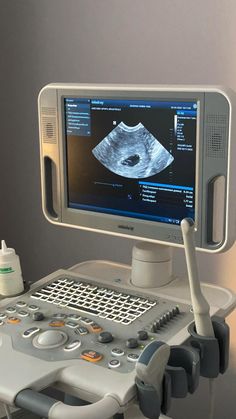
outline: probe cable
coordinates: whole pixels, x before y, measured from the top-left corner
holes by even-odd
[[[5,410],[7,419],[12,419],[12,414],[11,416],[10,410],[8,405],[4,403],[2,403],[3,406]]]

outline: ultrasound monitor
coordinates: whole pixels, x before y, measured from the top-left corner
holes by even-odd
[[[201,250],[219,252],[229,247],[233,241],[235,224],[235,213],[232,201],[234,190],[231,159],[233,143],[231,114],[235,99],[232,92],[221,88],[206,86],[156,86],[61,84],[50,84],[43,88],[39,96],[39,113],[43,209],[47,219],[53,223],[146,241],[179,246],[183,245],[180,224],[183,218],[193,218],[196,228],[196,246]]]

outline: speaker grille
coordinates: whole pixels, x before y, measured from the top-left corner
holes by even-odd
[[[227,119],[226,115],[216,114],[208,114],[207,117],[207,123],[210,124],[219,124],[226,125],[227,121]]]
[[[57,141],[56,128],[56,110],[55,108],[47,107],[43,107],[41,110],[41,117],[42,137],[42,141],[45,143],[50,143],[55,144]]]
[[[47,115],[56,116],[56,108],[50,107],[42,107],[41,109],[42,115]]]
[[[227,141],[227,115],[209,114],[206,119],[207,123],[206,132],[206,151],[207,157],[212,158],[225,158],[226,149]]]

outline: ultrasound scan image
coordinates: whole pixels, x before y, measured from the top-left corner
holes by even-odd
[[[124,177],[131,178],[146,178],[157,174],[162,171],[172,163],[174,158],[148,130],[140,123],[135,126],[127,126],[125,123],[121,122],[92,150],[93,155],[97,158],[99,162],[112,172]]]

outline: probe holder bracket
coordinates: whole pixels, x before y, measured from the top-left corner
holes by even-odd
[[[185,398],[188,393],[194,393],[199,384],[200,368],[200,358],[198,352],[194,349],[188,346],[183,345],[179,346],[170,346],[170,355],[168,363],[166,367],[166,372],[169,374],[171,383],[171,397],[178,398]]]
[[[139,407],[144,416],[149,419],[157,419],[160,417],[161,413],[166,414],[170,408],[171,400],[171,382],[170,377],[166,371],[163,378],[162,389],[162,399],[154,387],[155,386],[145,384],[139,379],[136,376],[137,399],[138,397]]]
[[[194,322],[189,325],[188,330],[190,334],[190,344],[194,349],[199,351],[200,361],[200,376],[207,378],[216,378],[219,374],[219,373],[223,374],[228,367],[229,359],[229,350],[230,334],[229,327],[222,318],[215,316],[211,318],[215,337],[209,337],[201,336],[196,333],[195,326]]]
[[[193,393],[198,388],[200,372],[200,357],[198,351],[189,346],[180,345],[182,346],[170,346],[170,355],[163,378],[162,387],[162,397],[153,386],[145,384],[136,377],[137,399],[138,397],[139,406],[141,411],[146,418],[153,419],[158,419],[161,413],[167,414],[171,403],[171,397],[178,398],[185,398],[188,393]]]

